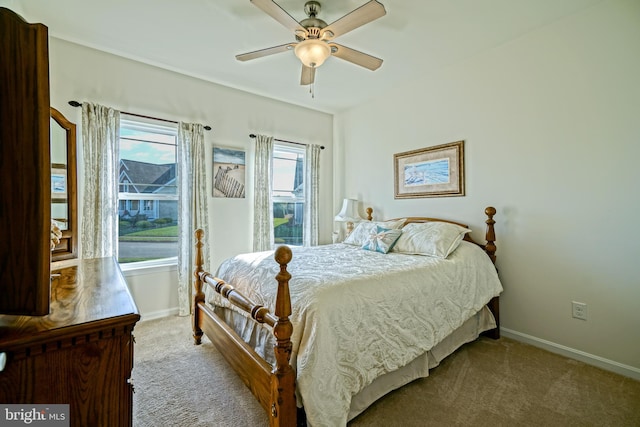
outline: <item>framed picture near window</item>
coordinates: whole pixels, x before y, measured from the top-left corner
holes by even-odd
[[[464,140],[401,153],[394,154],[394,172],[395,190],[394,195],[395,199],[410,198],[464,196],[465,192],[464,181]]]
[[[227,198],[245,198],[245,151],[236,149],[220,147],[213,147],[213,196]]]

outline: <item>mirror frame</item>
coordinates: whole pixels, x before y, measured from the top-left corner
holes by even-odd
[[[62,231],[62,236],[59,244],[55,247],[51,253],[51,260],[56,261],[77,258],[78,241],[77,236],[77,194],[76,149],[76,125],[68,120],[64,115],[54,108],[50,106],[50,115],[55,121],[59,125],[66,131],[67,155],[67,198],[68,220],[67,229]]]

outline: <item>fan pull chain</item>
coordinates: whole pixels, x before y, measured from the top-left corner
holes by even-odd
[[[309,86],[309,92],[311,95],[313,100],[315,97],[314,83],[311,83]]]

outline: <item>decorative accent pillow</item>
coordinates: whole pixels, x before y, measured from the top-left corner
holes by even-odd
[[[385,254],[391,250],[402,233],[402,229],[389,229],[377,226],[371,232],[366,242],[362,245],[362,249],[379,252]]]
[[[365,221],[358,223],[352,232],[342,243],[358,246],[362,246],[368,239],[372,231],[375,231],[375,227],[379,226],[388,229],[401,229],[407,218],[402,219],[386,221]]]
[[[404,226],[402,234],[393,248],[393,252],[431,256],[444,259],[448,257],[459,245],[465,234],[470,232],[470,229],[453,224],[444,222],[433,221],[424,223],[410,223]]]

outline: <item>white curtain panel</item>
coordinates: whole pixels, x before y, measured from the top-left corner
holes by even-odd
[[[118,181],[117,183],[118,169],[119,136],[120,112],[111,108],[100,105],[88,103],[82,103],[82,133],[84,189],[83,198],[81,249],[81,259],[117,256],[118,229],[117,225]]]
[[[254,237],[253,246],[253,251],[264,251],[272,249],[274,245],[272,194],[273,156],[273,137],[262,135],[257,135],[255,145],[254,186],[254,226],[253,233]]]
[[[305,199],[305,212],[303,226],[303,246],[314,246],[318,245],[318,234],[319,236],[318,226],[319,172],[321,147],[317,145],[311,144],[306,146],[305,154],[304,189]]]
[[[203,258],[206,264],[210,260],[209,255],[208,211],[207,196],[204,133],[203,126],[199,124],[181,123],[178,127],[178,164],[177,173],[179,189],[178,215],[179,221],[178,287],[179,305],[179,315],[184,316],[191,314],[192,295],[195,266],[195,229],[204,229]]]

